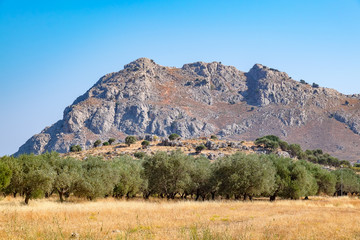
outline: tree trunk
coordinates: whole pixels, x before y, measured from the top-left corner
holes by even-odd
[[[30,198],[31,195],[29,194],[25,194],[25,204],[28,205]]]
[[[143,198],[147,200],[149,199],[150,193],[143,193]]]
[[[70,192],[68,191],[67,190],[64,194],[64,195],[66,199],[70,197]]]
[[[63,192],[62,191],[58,191],[61,204],[64,200],[63,197]]]
[[[272,195],[271,197],[270,195],[270,201],[275,201],[276,199],[276,195]]]
[[[16,198],[17,192],[14,192],[13,195],[14,198]]]

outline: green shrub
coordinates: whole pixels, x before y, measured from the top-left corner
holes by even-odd
[[[97,147],[101,145],[101,140],[99,139],[95,141],[93,145],[95,147]]]
[[[145,157],[146,155],[146,153],[144,152],[135,152],[134,154],[134,158],[135,157],[139,159],[141,159]]]
[[[299,144],[290,144],[289,147],[290,154],[294,157],[296,156],[297,157],[300,159],[302,158],[302,154],[303,154],[301,147]]]
[[[82,151],[82,149],[80,145],[72,145],[70,148],[70,152],[78,152]]]
[[[195,148],[195,149],[197,153],[200,153],[205,149],[207,148],[203,145],[200,145]]]
[[[104,141],[103,146],[107,146],[110,145],[109,142],[105,142]]]
[[[142,144],[143,148],[145,148],[149,146],[150,144],[150,142],[146,140],[144,140],[143,142],[142,140],[141,146]]]
[[[125,143],[129,146],[132,144],[136,143],[137,139],[135,136],[127,136],[125,139]]]
[[[112,143],[116,142],[115,141],[115,139],[114,138],[110,138],[108,141],[109,144],[112,145]]]
[[[289,144],[286,142],[281,140],[278,142],[280,147],[282,150],[283,151],[287,151],[289,148]]]
[[[176,140],[180,138],[181,137],[177,134],[175,133],[171,133],[173,134],[170,134],[168,138],[170,139],[168,140]]]
[[[214,140],[217,140],[219,138],[215,135],[211,135],[211,137],[210,138]]]
[[[280,141],[279,137],[272,135],[269,135],[262,137],[255,140],[255,144],[258,145],[263,145],[265,149],[266,148],[267,148],[273,151],[277,149],[279,146],[279,141]]]

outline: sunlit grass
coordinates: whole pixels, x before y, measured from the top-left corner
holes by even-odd
[[[127,200],[104,199],[93,202],[89,202],[76,199],[61,204],[55,199],[44,199],[31,201],[29,206],[23,205],[23,199],[8,197],[0,201],[0,239],[69,239],[73,233],[77,239],[360,239],[360,200],[356,198],[342,197],[343,198],[315,197],[308,201],[301,201],[281,200],[273,203],[266,201],[243,202],[239,201],[211,201],[207,202],[154,200],[148,202],[141,200]]]

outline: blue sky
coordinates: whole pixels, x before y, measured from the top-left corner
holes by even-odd
[[[0,125],[0,156],[14,153],[28,138],[62,118],[62,110],[88,89],[104,74],[121,70],[124,65],[140,57],[147,57],[162,65],[180,67],[185,63],[200,61],[220,61],[224,64],[234,66],[246,72],[257,62],[286,72],[295,79],[304,79],[310,83],[315,82],[322,86],[334,88],[346,94],[360,93],[360,0],[329,0],[323,1],[293,0],[211,1],[184,1],[112,1],[108,0],[96,1],[89,0],[85,1],[68,0],[58,1],[30,1],[0,0],[0,108],[1,112]]]

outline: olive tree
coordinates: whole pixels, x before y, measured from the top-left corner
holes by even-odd
[[[289,193],[288,197],[292,199],[298,199],[303,196],[307,197],[308,196],[314,195],[316,194],[318,190],[318,186],[316,180],[310,171],[309,172],[300,161],[297,161],[290,165],[290,171],[291,181],[289,189]]]
[[[176,194],[180,193],[180,195],[184,191],[186,184],[189,180],[188,161],[186,160],[190,157],[179,151],[175,151],[169,154],[165,152],[156,152],[153,156],[149,156],[145,157],[143,164],[144,172],[144,177],[147,181],[148,187],[145,197],[147,197],[151,194],[157,194],[161,196],[159,197],[175,198]]]
[[[0,162],[0,191],[1,191],[5,188],[10,184],[10,180],[11,180],[12,173],[8,165],[5,163],[1,161]]]
[[[53,186],[54,178],[55,174],[53,170],[48,162],[43,160],[42,156],[36,156],[32,154],[28,155],[22,155],[18,157],[22,165],[22,175],[23,173],[22,179],[21,186],[23,193],[25,197],[25,204],[28,204],[30,199],[40,196],[46,192],[50,192]]]
[[[125,139],[125,143],[129,146],[132,144],[136,143],[137,140],[135,136],[127,136]]]
[[[8,186],[4,189],[5,193],[10,194],[12,194],[15,198],[18,193],[22,193],[23,185],[22,186],[24,174],[23,173],[22,163],[19,158],[9,157],[10,156],[5,156],[0,160],[3,162],[8,166],[12,173],[10,181]]]
[[[80,180],[82,176],[81,177],[82,170],[80,161],[72,158],[58,158],[54,164],[54,170],[56,174],[55,176],[54,183],[54,189],[58,192],[59,196],[60,202],[64,202],[64,196],[67,197],[71,194],[75,187],[76,182]]]
[[[187,183],[182,197],[186,198],[188,194],[195,195],[195,200],[197,200],[201,197],[203,201],[212,191],[212,184],[211,180],[212,173],[211,164],[208,158],[202,156],[197,158],[191,157],[188,164],[189,168],[189,173],[190,177]]]
[[[111,167],[110,163],[105,161],[101,158],[97,157],[89,157],[84,161],[82,163],[82,176],[74,185],[74,195],[80,197],[85,197],[90,200],[111,195],[115,185],[118,180],[115,170]]]
[[[259,155],[253,154],[246,155],[242,153],[237,153],[226,157],[218,161],[218,167],[215,173],[218,177],[219,185],[219,192],[229,197],[234,196],[237,200],[242,195],[245,201],[249,197],[251,200],[254,196],[269,195],[273,190],[275,182],[275,169],[272,163],[268,159],[260,157]]]
[[[114,159],[111,164],[113,169],[114,169],[118,180],[115,185],[113,193],[113,196],[119,198],[126,196],[126,198],[130,198],[135,196],[143,189],[144,183],[141,175],[142,173],[142,167],[140,161],[135,161],[129,156],[123,156]]]
[[[333,171],[333,173],[336,177],[336,194],[339,195],[343,195],[349,193],[356,193],[360,191],[360,183],[358,175],[352,170],[351,169],[343,168],[345,169],[340,169]]]
[[[316,195],[317,194],[321,194],[321,193],[329,195],[333,195],[335,191],[336,182],[336,178],[335,175],[324,169],[323,169],[318,165],[307,161],[301,160],[300,163],[312,174],[316,181],[318,188]]]

